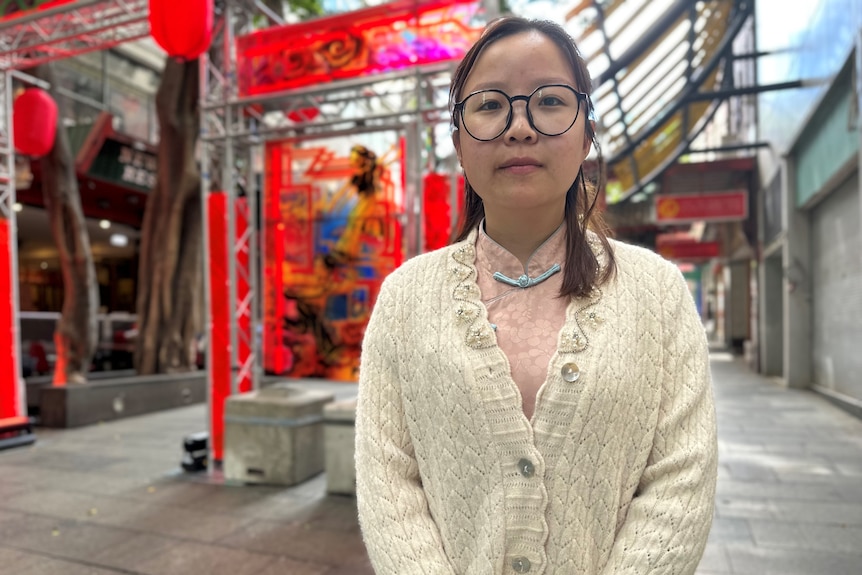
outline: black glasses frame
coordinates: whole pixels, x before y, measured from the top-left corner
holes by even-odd
[[[486,89],[475,91],[464,97],[461,101],[454,104],[453,111],[455,129],[459,129],[459,124],[463,125],[466,132],[474,139],[478,141],[491,141],[501,136],[510,128],[514,113],[514,101],[524,101],[528,122],[532,129],[541,134],[550,137],[560,136],[568,131],[576,123],[579,116],[582,102],[589,102],[588,94],[578,91],[566,84],[548,84],[537,87],[530,95],[522,95],[510,96],[501,90],[497,89]],[[530,99],[540,90],[553,87],[566,88],[574,93],[578,102],[577,111],[570,125],[560,132],[554,133],[545,133],[535,125],[529,106]],[[490,138],[478,138],[471,132],[464,121],[463,112],[465,102],[475,94],[493,92],[501,94],[509,103],[509,109],[506,123],[499,133]]]

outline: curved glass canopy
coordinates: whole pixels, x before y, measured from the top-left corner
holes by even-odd
[[[708,123],[726,94],[721,92],[733,86],[733,42],[753,12],[753,2],[748,0],[580,0],[566,13],[564,25],[577,41],[594,79],[593,94],[600,141],[608,169],[608,203],[624,202],[654,181],[687,150],[692,142]]]

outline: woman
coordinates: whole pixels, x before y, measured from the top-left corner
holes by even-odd
[[[357,202],[350,211],[344,231],[331,252],[323,258],[328,268],[355,262],[361,258],[365,244],[382,242],[385,232],[385,210],[382,202],[378,197],[381,190],[381,176],[384,169],[373,152],[363,145],[353,145],[350,154],[350,163],[354,173],[346,186],[337,196],[339,197],[348,189],[354,189],[358,197]]]
[[[357,493],[360,523],[371,560],[378,574],[428,574],[693,575],[704,548],[712,517],[716,470],[716,436],[705,335],[682,276],[674,266],[646,250],[607,240],[594,222],[594,196],[587,191],[582,164],[594,142],[588,72],[571,38],[555,24],[507,18],[493,22],[457,68],[452,82],[453,140],[466,177],[466,214],[459,239],[449,247],[411,259],[385,280],[363,341],[357,421]]]

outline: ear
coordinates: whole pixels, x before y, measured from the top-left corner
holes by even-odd
[[[591,150],[592,145],[592,141],[591,134],[595,134],[595,122],[591,120],[589,122],[589,130],[585,130],[585,135],[583,147],[583,157],[586,158],[589,154]]]
[[[456,153],[460,165],[462,159],[460,143],[460,130],[454,130],[451,135],[452,140]]]

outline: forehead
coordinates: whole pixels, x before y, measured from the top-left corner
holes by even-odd
[[[565,83],[576,87],[573,67],[563,50],[549,37],[537,31],[531,30],[504,37],[483,48],[468,75],[462,91],[465,94],[476,90],[489,88],[506,89],[533,89],[544,83]]]

